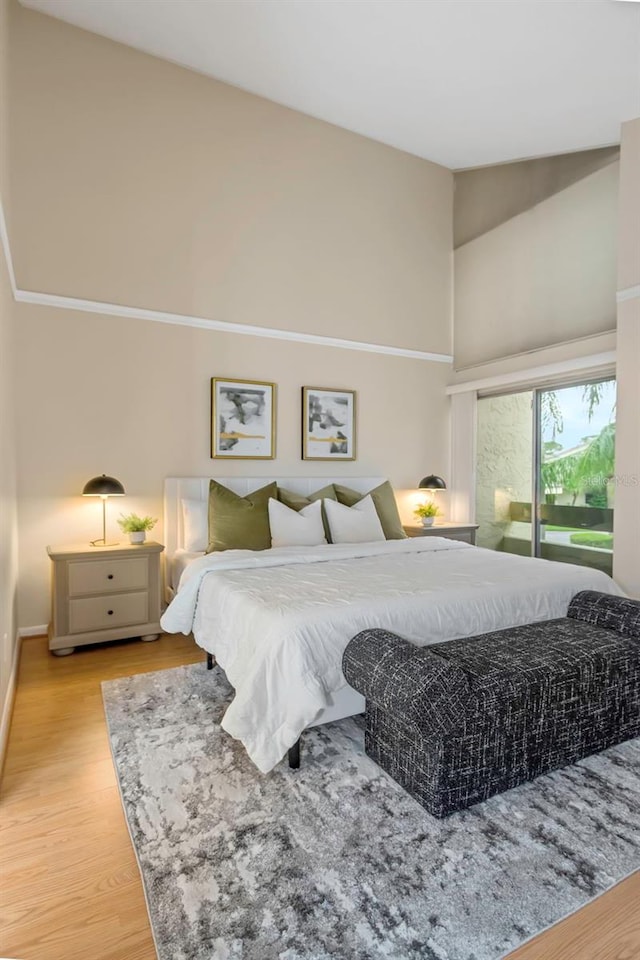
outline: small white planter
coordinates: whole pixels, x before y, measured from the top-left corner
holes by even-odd
[[[435,517],[431,516],[432,517],[423,517],[422,520],[422,525],[425,527],[429,527],[433,525],[435,520]]]
[[[138,531],[129,533],[130,544],[141,544],[145,542],[146,538],[146,531]]]

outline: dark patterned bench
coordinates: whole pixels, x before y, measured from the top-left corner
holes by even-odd
[[[350,641],[342,658],[346,680],[366,697],[365,751],[431,813],[439,818],[640,734],[640,602],[585,590],[573,597],[566,617],[420,648],[382,629],[365,630]]]

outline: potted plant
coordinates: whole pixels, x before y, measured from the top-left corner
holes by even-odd
[[[130,544],[140,544],[145,542],[146,536],[146,532],[152,529],[158,520],[149,516],[141,517],[133,513],[128,515],[121,514],[120,518],[117,522],[123,532],[129,534]]]
[[[438,506],[433,502],[429,501],[419,505],[414,511],[414,515],[420,519],[424,527],[433,525],[435,518],[440,512]]]

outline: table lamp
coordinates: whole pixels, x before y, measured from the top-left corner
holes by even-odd
[[[444,479],[436,475],[428,475],[421,479],[418,485],[418,489],[421,491],[429,491],[431,494],[431,502],[436,504],[436,498],[432,495],[437,491],[447,489]],[[439,508],[436,513],[440,513]],[[425,500],[425,504],[429,501],[427,500]]]
[[[446,483],[441,477],[434,475],[428,475],[421,480],[418,485],[418,489],[437,490],[446,490]]]
[[[102,501],[103,523],[103,537],[90,542],[91,546],[113,546],[118,544],[107,544],[106,539],[106,502],[109,496],[125,496],[125,491],[123,486],[117,479],[103,474],[102,476],[92,478],[85,485],[82,492],[82,496],[95,496],[100,497]]]

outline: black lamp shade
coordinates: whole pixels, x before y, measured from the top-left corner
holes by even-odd
[[[85,485],[82,492],[82,496],[122,496],[126,494],[123,486],[117,479],[103,474],[102,476],[92,478]]]
[[[446,489],[446,483],[442,478],[435,475],[428,475],[421,480],[418,485],[418,489],[428,489],[435,490],[439,489],[443,490]]]

